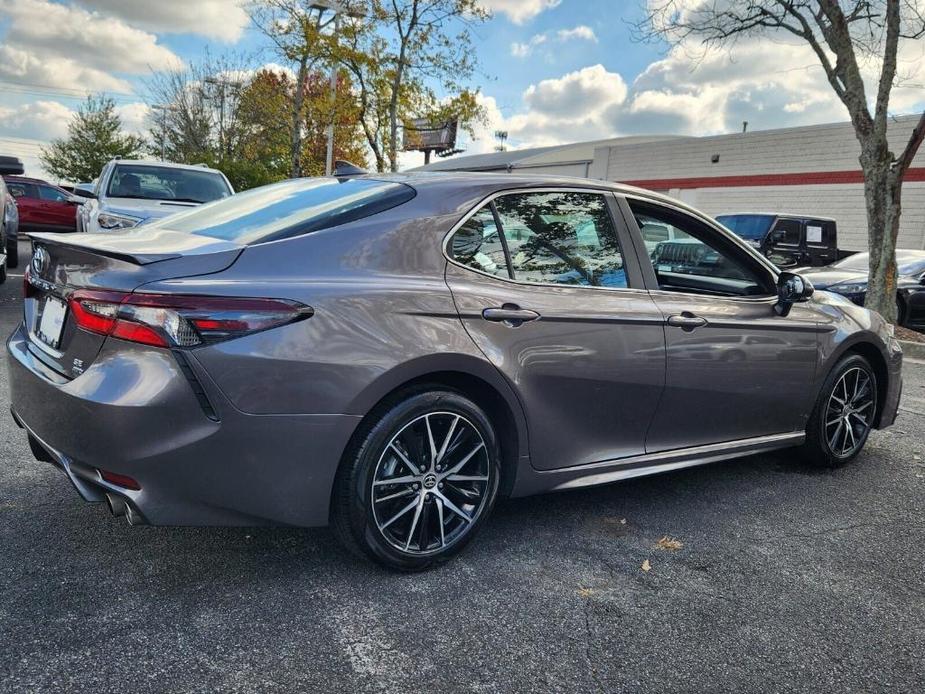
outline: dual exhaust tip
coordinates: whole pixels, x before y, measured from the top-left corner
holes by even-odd
[[[106,501],[113,516],[118,517],[125,517],[129,525],[142,525],[144,522],[139,512],[128,502],[123,498],[113,493],[106,493]]]

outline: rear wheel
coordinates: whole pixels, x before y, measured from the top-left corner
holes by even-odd
[[[7,256],[6,267],[13,269],[18,267],[19,263],[19,256],[18,243],[17,239],[7,239]]]
[[[475,535],[493,508],[498,489],[500,471],[497,439],[487,415],[474,402],[456,392],[444,390],[416,391],[375,411],[361,439],[349,450],[336,479],[331,521],[339,538],[350,548],[386,566],[407,571],[424,570],[457,554]]]
[[[877,407],[877,389],[876,376],[868,361],[864,357],[855,354],[843,358],[832,370],[825,382],[807,426],[807,437],[802,449],[808,462],[821,467],[838,467],[854,459],[860,452],[865,444],[873,425]]]

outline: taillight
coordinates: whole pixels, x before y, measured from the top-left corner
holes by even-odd
[[[37,290],[31,280],[31,267],[27,265],[23,274],[23,299],[34,297],[37,293]]]
[[[193,347],[249,334],[291,323],[312,316],[312,309],[298,302],[276,299],[150,294],[130,294],[108,291],[78,290],[69,297],[69,306],[77,326],[90,332],[157,347]]]

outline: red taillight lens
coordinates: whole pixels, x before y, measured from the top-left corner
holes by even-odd
[[[23,274],[23,295],[24,299],[28,298],[32,298],[36,295],[37,291],[36,287],[31,283],[31,267],[27,265]]]
[[[103,480],[115,485],[131,490],[141,490],[140,484],[135,479],[128,476],[100,469],[98,471]]]
[[[312,316],[312,309],[302,304],[286,300],[151,294],[129,294],[105,291],[76,291],[69,299],[72,314],[78,327],[91,332],[158,347],[191,347],[241,336],[294,322]]]

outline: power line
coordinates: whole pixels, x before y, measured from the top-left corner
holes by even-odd
[[[83,99],[92,94],[99,93],[119,101],[140,100],[141,98],[138,94],[106,90],[85,90],[73,88],[59,87],[23,82],[17,83],[0,81],[0,86],[4,91],[35,96],[56,96],[71,99]]]

